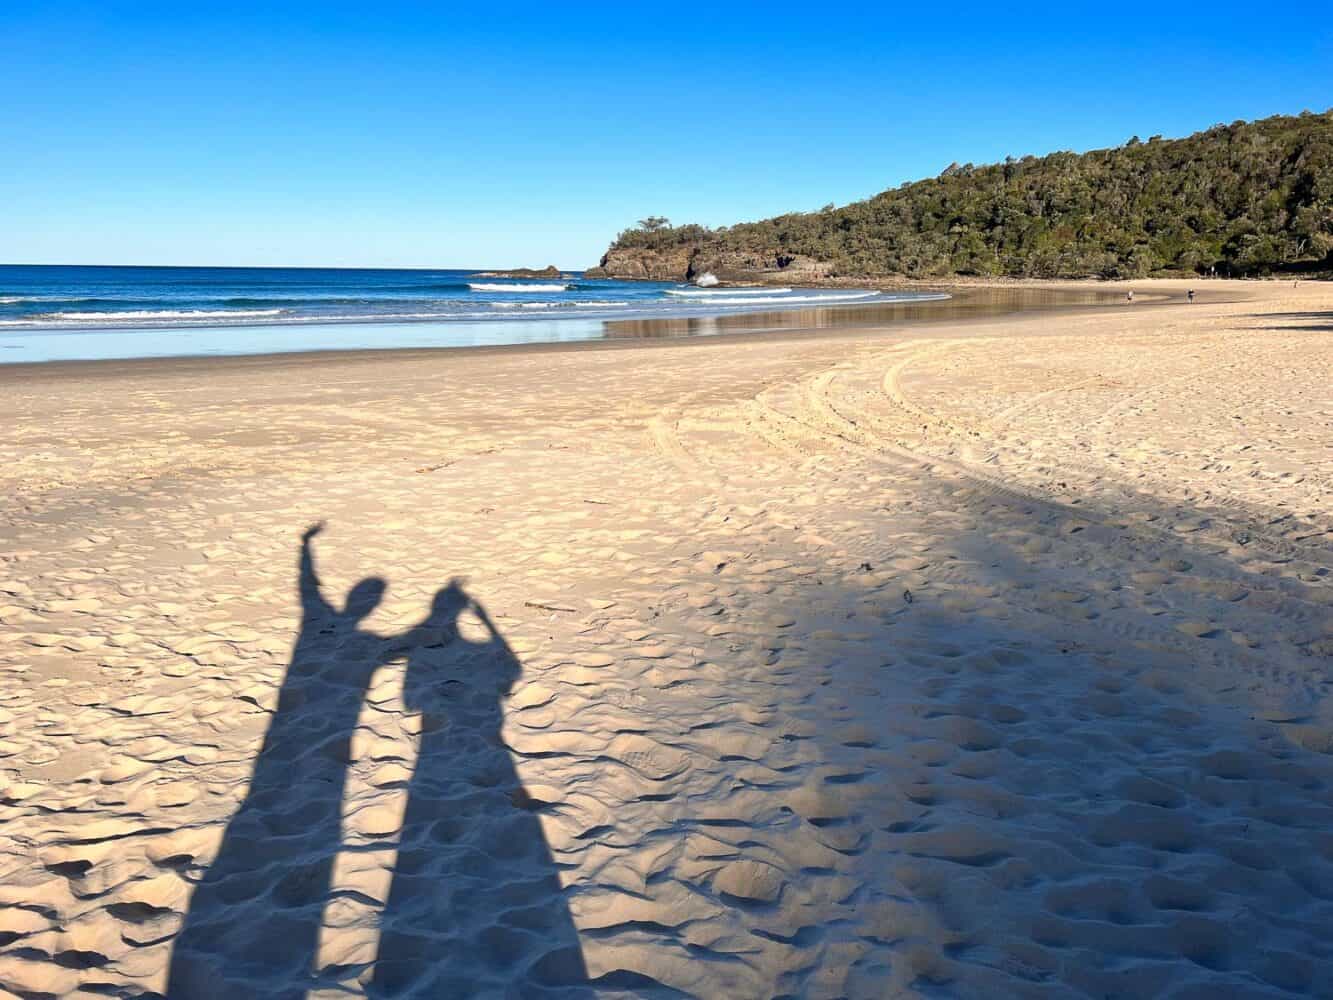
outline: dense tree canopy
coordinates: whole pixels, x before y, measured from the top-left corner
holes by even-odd
[[[1135,139],[1117,148],[1078,154],[1063,152],[979,167],[953,164],[936,178],[908,184],[861,202],[712,230],[697,225],[631,228],[617,237],[616,248],[668,249],[688,245],[713,250],[803,255],[830,263],[836,274],[935,276],[955,274],[1049,277],[1136,277],[1165,272],[1265,273],[1333,268],[1333,111],[1217,126],[1181,140]]]

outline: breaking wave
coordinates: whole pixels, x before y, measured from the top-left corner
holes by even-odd
[[[143,310],[112,312],[82,311],[67,311],[38,314],[21,321],[6,321],[7,325],[34,322],[134,322],[158,320],[180,320],[191,321],[200,320],[253,318],[282,315],[282,309],[233,310]]]
[[[562,301],[506,302],[490,302],[490,308],[497,310],[536,309],[566,309],[589,308],[607,308],[625,306],[630,304],[628,300],[583,300],[579,301],[566,300]]]
[[[478,283],[468,283],[468,287],[473,291],[492,292],[543,293],[566,291],[573,287],[571,283],[549,284],[524,284]]]

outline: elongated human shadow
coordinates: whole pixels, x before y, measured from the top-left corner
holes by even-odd
[[[274,713],[257,758],[247,795],[229,823],[217,857],[194,892],[185,924],[174,945],[168,984],[168,997],[304,996],[316,953],[324,905],[341,839],[341,807],[352,735],[370,678],[395,646],[360,627],[361,621],[378,605],[385,589],[384,581],[371,577],[353,586],[340,612],[323,597],[310,544],[322,526],[316,525],[303,534],[299,566],[302,621]]]
[[[424,716],[419,751],[369,993],[374,996],[581,996],[586,977],[576,932],[563,898],[551,854],[500,736],[501,700],[522,668],[481,605],[454,582],[440,591],[426,620],[401,636],[384,637],[363,629],[361,623],[383,598],[384,581],[370,577],[352,588],[341,611],[324,599],[310,545],[321,525],[304,533],[299,563],[302,623],[245,799],[229,823],[216,859],[195,890],[183,928],[174,944],[167,989],[170,1000],[235,997],[302,998],[319,985],[317,956],[335,861],[342,846],[342,807],[351,757],[351,741],[374,671],[392,659],[407,658],[404,702]],[[466,611],[483,638],[471,642],[459,634],[458,619]]]
[[[543,833],[500,736],[502,701],[522,671],[518,660],[482,606],[453,581],[436,595],[429,618],[405,638],[410,649],[403,695],[407,709],[423,714],[417,765],[410,784],[396,867],[384,914],[371,996],[586,996],[587,977],[574,924],[563,901],[557,871]],[[464,638],[459,629],[460,614],[470,616],[476,639]]]

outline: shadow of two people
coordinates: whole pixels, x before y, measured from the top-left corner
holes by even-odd
[[[521,665],[483,607],[455,580],[438,592],[424,621],[398,636],[381,636],[362,627],[387,590],[383,579],[369,578],[352,587],[341,611],[324,598],[311,547],[322,523],[302,536],[299,564],[300,630],[244,799],[228,824],[218,854],[194,891],[184,925],[174,944],[166,994],[171,998],[300,997],[319,985],[359,978],[370,996],[585,996],[586,973],[574,925],[561,891],[557,870],[536,815],[520,806],[525,800],[511,757],[501,741],[502,701],[521,672]],[[403,703],[423,721],[390,886],[380,917],[378,948],[373,966],[332,964],[337,957],[319,955],[336,858],[343,849],[342,812],[355,730],[374,674],[382,665],[405,659]],[[462,637],[458,620],[467,612],[481,625],[482,639]]]

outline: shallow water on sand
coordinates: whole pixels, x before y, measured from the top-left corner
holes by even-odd
[[[526,343],[599,338],[607,321],[702,317],[829,306],[843,303],[875,304],[943,298],[942,293],[883,291],[873,289],[764,287],[702,289],[674,283],[586,279],[578,271],[517,278],[476,270],[27,266],[0,264],[0,362],[185,355],[240,354],[331,349]],[[422,327],[413,331],[392,329],[403,326]]]
[[[26,319],[0,318],[0,364],[58,361],[265,354],[331,351],[473,347],[611,340],[623,341],[874,326],[993,317],[1024,310],[1103,305],[1119,300],[1119,293],[1080,289],[972,289],[949,292],[869,292],[859,289],[718,289],[715,296],[661,283],[601,282],[572,282],[568,301],[560,305],[532,299],[532,293],[488,290],[474,291],[463,281],[475,299],[435,300],[436,315],[385,312],[385,304],[337,306],[316,300],[255,317],[253,308],[209,309],[193,299],[172,310],[129,308],[130,299],[95,307],[102,311],[49,313],[59,319],[33,318],[31,296],[6,296],[25,299]],[[617,286],[618,300],[584,287],[603,284]],[[0,304],[0,313],[21,306]]]

